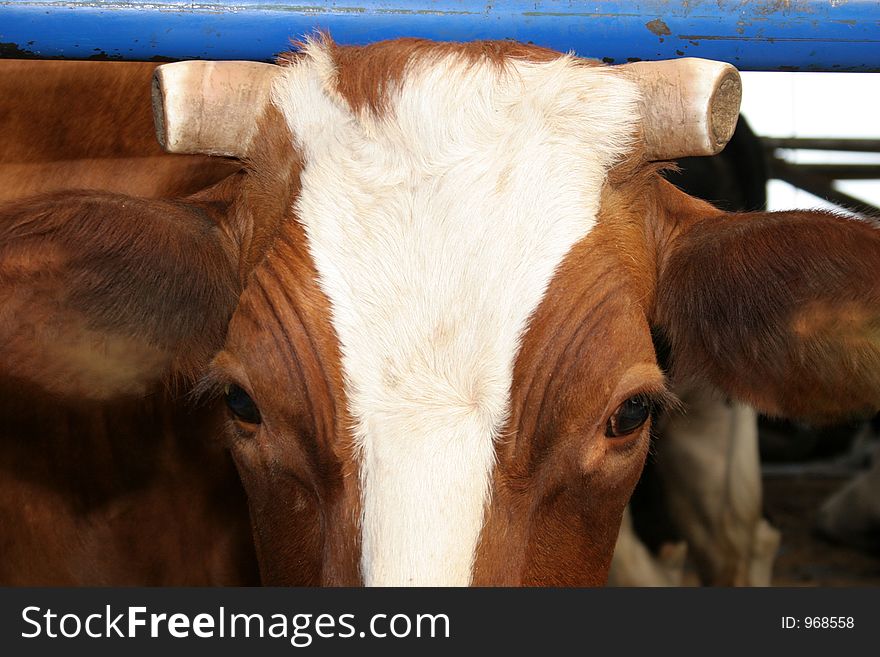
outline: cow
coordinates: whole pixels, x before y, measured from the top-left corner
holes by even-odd
[[[0,367],[12,393],[123,410],[125,404],[185,404],[197,393],[205,417],[224,403],[228,414],[222,434],[245,491],[261,582],[276,585],[600,585],[605,582],[622,514],[645,461],[653,411],[675,403],[668,384],[697,379],[769,413],[821,419],[880,408],[880,234],[875,224],[820,212],[730,214],[682,193],[662,178],[658,162],[721,147],[734,127],[739,86],[735,71],[701,62],[607,66],[515,42],[439,43],[411,39],[346,48],[326,37],[313,39],[275,64],[185,62],[158,67],[154,100],[159,138],[169,152],[236,158],[240,171],[185,199],[159,200],[102,192],[64,192],[17,202],[0,209]],[[47,469],[73,479],[89,461],[102,460],[104,476],[123,455],[104,430],[100,455],[69,443],[55,455],[31,432],[7,450],[13,501],[20,506],[17,527],[46,512],[50,490],[40,490]],[[205,476],[188,478],[198,465],[223,481],[222,467],[205,461],[176,418],[147,452],[197,450],[174,475],[181,493],[148,516],[149,495],[133,497],[124,511],[182,537],[181,523],[217,499]],[[67,531],[56,516],[55,527],[30,525],[5,568],[41,576],[35,554],[48,533]],[[214,544],[215,582],[233,562],[230,542]],[[668,373],[659,368],[652,333],[667,343],[673,358]],[[16,430],[37,419],[26,406]],[[203,545],[223,530],[215,524],[201,539]],[[98,506],[106,523],[115,512]]]

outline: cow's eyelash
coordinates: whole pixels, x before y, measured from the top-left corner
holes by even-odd
[[[673,392],[663,387],[662,389],[636,393],[651,403],[655,415],[679,411],[683,409],[683,403]]]
[[[658,388],[654,388],[639,390],[629,394],[619,402],[622,403],[627,399],[638,398],[648,403],[652,410],[651,417],[656,417],[667,413],[680,411],[683,407],[681,400],[672,392],[663,386]]]
[[[230,377],[218,369],[210,368],[195,384],[189,394],[190,399],[195,402],[203,402],[213,400],[221,396],[228,385],[235,383]]]

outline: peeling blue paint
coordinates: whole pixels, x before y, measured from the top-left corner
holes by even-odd
[[[177,2],[173,1],[29,0],[12,2],[0,0],[0,56],[64,57],[86,59],[100,52],[113,59],[234,59],[269,60],[290,47],[290,39],[327,28],[338,42],[359,44],[400,36],[416,36],[445,40],[514,39],[615,62],[695,56],[731,61],[744,70],[841,70],[880,71],[880,2],[866,1],[771,0],[754,2],[714,0],[619,2],[578,2],[573,0],[485,2],[458,0],[398,0],[292,1]]]

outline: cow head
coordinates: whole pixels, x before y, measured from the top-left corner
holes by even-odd
[[[145,393],[171,375],[221,392],[229,409],[229,446],[246,488],[263,579],[272,584],[568,585],[604,583],[622,512],[646,457],[652,411],[670,403],[666,376],[699,379],[771,413],[826,417],[880,407],[880,234],[873,224],[822,213],[728,215],[683,194],[661,178],[653,161],[720,149],[736,122],[738,81],[729,67],[694,75],[668,64],[604,67],[540,49],[505,43],[439,44],[413,40],[342,49],[325,38],[282,60],[281,65],[191,63],[160,68],[156,100],[160,138],[171,151],[208,153],[241,159],[241,172],[197,196],[172,203],[98,194],[53,196],[12,208],[0,226],[0,268],[6,299],[0,318],[4,367],[22,381],[57,393],[98,398]],[[652,334],[672,350],[672,371],[659,370]]]

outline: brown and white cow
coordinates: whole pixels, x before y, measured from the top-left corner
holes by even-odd
[[[0,368],[14,385],[57,397],[104,403],[151,394],[165,382],[201,379],[201,392],[222,391],[230,414],[225,436],[246,492],[262,580],[272,584],[463,585],[593,585],[604,583],[623,509],[645,461],[651,409],[671,401],[651,340],[652,327],[672,345],[674,379],[701,379],[770,413],[825,417],[880,407],[880,235],[875,225],[825,213],[725,214],[662,181],[653,158],[676,158],[693,134],[687,102],[647,68],[604,67],[540,49],[508,43],[444,44],[408,40],[344,49],[324,38],[308,44],[277,67],[235,64],[172,65],[159,70],[160,132],[169,150],[237,157],[243,170],[207,191],[178,201],[150,201],[106,193],[61,194],[9,205],[0,212]]]

